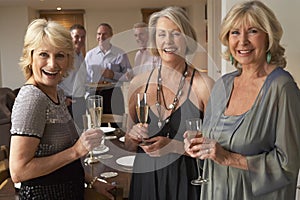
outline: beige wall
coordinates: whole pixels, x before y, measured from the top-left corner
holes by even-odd
[[[30,9],[26,7],[0,7],[0,26],[6,28],[2,28],[0,40],[0,87],[7,87],[16,88],[23,85],[24,81],[23,75],[18,66],[18,61],[22,52],[23,39],[26,27],[32,19],[38,16],[35,10]],[[128,54],[131,62],[133,63],[134,54],[137,47],[131,31],[133,24],[142,20],[142,15],[140,9],[129,9],[123,8],[125,9],[112,11],[113,10],[100,10],[86,9],[84,18],[87,31],[87,37],[86,50],[89,50],[97,45],[96,38],[96,29],[99,23],[104,22],[111,24],[114,30],[114,39],[111,41],[125,50]],[[197,31],[198,37],[200,41],[204,41],[205,30],[202,27],[203,22],[198,19],[204,15],[199,10],[203,9],[202,0],[193,2],[193,6],[186,7],[191,16],[191,20]]]
[[[0,25],[1,29],[0,38],[0,59],[1,75],[1,79],[0,77],[2,87],[7,87],[16,88],[20,86],[24,81],[22,73],[19,68],[18,63],[21,54],[23,38],[25,32],[25,28],[28,23],[28,12],[27,8],[23,7],[3,8],[0,7]]]
[[[36,11],[25,7],[0,7],[0,25],[1,29],[0,36],[0,86],[15,88],[20,87],[24,82],[23,75],[18,66],[18,62],[22,52],[23,39],[26,27],[31,19],[36,16]],[[101,22],[109,22],[113,27],[116,37],[114,42],[118,43],[122,47],[126,47],[125,51],[129,52],[131,62],[133,58],[135,45],[133,38],[127,40],[122,39],[125,34],[130,38],[130,29],[134,23],[141,20],[142,16],[140,10],[126,9],[114,11],[108,10],[86,10],[85,15],[85,24],[87,31],[87,51],[96,45],[96,27]],[[296,1],[268,0],[264,0],[275,12],[282,24],[285,32],[282,41],[287,50],[287,55],[288,65],[287,70],[290,71],[298,83],[300,83],[300,70],[297,69],[300,62],[300,41],[296,36],[299,32],[300,26],[297,26],[300,15],[298,9],[300,6],[300,2]],[[200,13],[202,0],[194,1],[192,6],[187,7],[191,20],[197,32],[199,40],[205,47],[204,29],[202,17],[203,13]],[[222,8],[222,15],[238,0],[214,0],[221,2]],[[222,74],[232,70],[229,64],[223,61],[221,64]],[[220,52],[216,52],[217,58]],[[218,45],[217,40],[214,41]],[[213,47],[212,50],[217,49]]]

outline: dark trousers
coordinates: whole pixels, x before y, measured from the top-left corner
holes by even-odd
[[[120,87],[113,87],[115,88],[100,90],[96,91],[96,94],[103,96],[103,113],[106,114],[114,114],[123,115],[125,111],[124,108],[124,100],[122,92]],[[120,127],[116,124],[112,124],[113,127]]]

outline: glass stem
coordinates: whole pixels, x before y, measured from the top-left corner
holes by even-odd
[[[90,151],[90,158],[93,159],[94,158],[93,153],[93,151]]]
[[[197,169],[198,173],[198,179],[201,179],[202,178],[200,168],[200,162],[199,158],[196,158]]]

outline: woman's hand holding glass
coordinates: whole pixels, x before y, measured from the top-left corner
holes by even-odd
[[[99,144],[101,141],[104,134],[100,129],[91,129],[84,131],[81,135],[79,139],[74,146],[76,150],[76,152],[81,156],[79,157],[85,156],[88,152],[93,150],[95,147],[99,146]]]
[[[187,152],[188,153],[193,152],[194,143],[193,145],[192,140],[192,139],[195,140],[195,137],[200,138],[198,137],[202,137],[201,129],[202,125],[202,120],[199,118],[194,118],[186,120],[186,130],[187,130],[184,134],[185,140],[184,138],[185,148]],[[191,184],[194,185],[200,185],[208,182],[208,180],[203,178],[202,178],[200,169],[201,165],[200,162],[199,157],[196,156],[197,169],[198,173],[198,178],[191,181]]]
[[[140,124],[135,124],[128,133],[128,135],[131,139],[133,141],[137,143],[137,145],[141,144],[145,139],[149,137],[148,134],[148,124],[144,124],[138,123]]]
[[[217,157],[218,157],[216,153],[217,151],[218,148],[220,153],[220,151],[225,151],[215,140],[204,137],[203,137],[202,133],[198,132],[194,138],[187,136],[192,132],[190,131],[186,131],[184,135],[184,146],[185,150],[191,157],[196,158],[205,159],[209,158],[215,161],[216,161]]]
[[[147,141],[148,145],[140,145],[141,147],[149,156],[154,157],[158,157],[171,153],[177,153],[176,150],[177,147],[180,146],[181,143],[176,140],[168,138],[168,137],[161,136],[157,136],[149,139],[147,139]]]
[[[185,150],[191,157],[195,158],[199,158],[203,160],[206,159],[210,159],[220,165],[236,167],[242,169],[248,169],[247,167],[247,163],[246,158],[245,158],[241,155],[237,153],[231,152],[223,148],[216,140],[207,138],[206,137],[202,137],[202,134],[195,135],[197,136],[191,140],[188,137],[188,132],[190,131],[186,131],[184,135]]]
[[[102,118],[103,104],[103,97],[99,95],[92,95],[87,98],[87,108],[89,112],[91,119],[91,124],[92,128],[100,130]],[[100,142],[98,144],[94,149],[95,150],[102,151],[106,149],[104,148],[107,148],[104,143],[105,139],[104,133],[103,135]],[[93,151],[90,151],[90,157],[87,162],[91,164],[94,163],[99,162],[100,160],[93,156]]]

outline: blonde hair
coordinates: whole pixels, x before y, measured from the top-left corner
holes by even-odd
[[[158,56],[160,56],[159,55],[156,44],[156,27],[158,19],[162,17],[166,17],[167,18],[177,25],[180,30],[186,36],[186,41],[187,45],[186,54],[192,54],[197,48],[197,38],[196,33],[193,27],[190,22],[188,17],[186,13],[182,8],[174,6],[172,6],[164,9],[158,12],[153,13],[150,17],[149,21],[150,41],[151,51],[153,55]]]
[[[229,61],[231,53],[228,47],[229,33],[231,29],[242,26],[248,24],[259,29],[263,31],[267,34],[267,47],[266,52],[270,52],[271,56],[271,60],[270,63],[279,66],[283,68],[286,66],[286,60],[284,56],[285,50],[280,44],[281,39],[283,34],[283,30],[273,11],[264,4],[262,2],[254,0],[255,1],[248,1],[237,4],[231,8],[225,17],[221,25],[221,29],[219,37],[220,41],[228,48],[223,53],[223,58]],[[239,65],[237,61],[234,61],[234,66],[239,69]]]
[[[53,21],[48,21],[44,19],[36,19],[28,25],[26,33],[24,39],[23,53],[21,58],[19,64],[22,70],[27,81],[32,75],[32,67],[31,69],[33,51],[38,48],[44,41],[56,48],[61,49],[68,54],[68,65],[69,65],[68,69],[72,69],[73,65],[74,49],[72,39],[69,31],[61,25]]]

